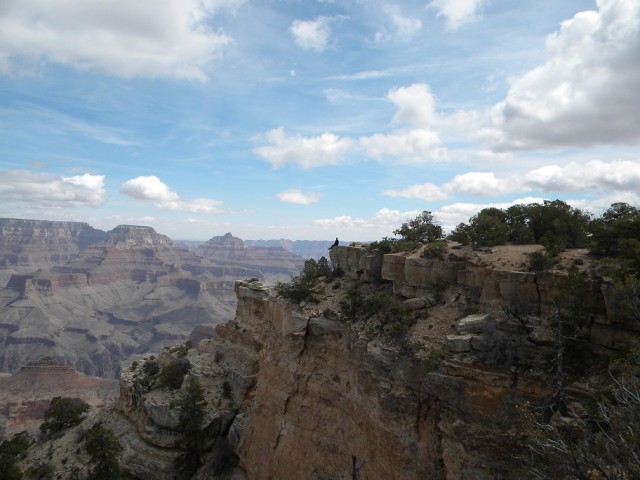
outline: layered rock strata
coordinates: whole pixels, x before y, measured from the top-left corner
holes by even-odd
[[[188,355],[194,374],[207,388],[212,450],[198,478],[209,478],[222,451],[235,456],[234,478],[345,478],[353,474],[354,460],[358,478],[410,479],[425,478],[455,480],[513,478],[521,464],[517,457],[523,452],[518,406],[527,401],[539,405],[555,394],[557,386],[550,369],[556,348],[552,327],[555,297],[566,273],[561,271],[538,273],[502,270],[485,261],[483,255],[451,250],[448,260],[432,260],[415,255],[383,255],[356,247],[338,247],[332,251],[332,263],[345,269],[347,278],[326,286],[320,304],[293,305],[271,293],[268,288],[257,282],[236,282],[238,304],[234,321],[216,327],[216,335],[203,341]],[[370,325],[371,320],[346,321],[337,308],[354,280],[374,291],[383,288],[395,293],[416,321],[404,341],[383,335]],[[617,349],[626,348],[629,339],[639,335],[636,327],[616,321],[609,308],[611,301],[607,286],[587,280],[592,356],[605,358]],[[174,438],[163,438],[162,430],[180,434],[170,416],[151,408],[169,400],[158,390],[143,392],[134,400],[134,381],[123,377],[120,411],[130,417],[145,440],[160,447],[178,444]],[[566,402],[579,402],[589,395],[589,388],[578,381],[565,387]],[[227,381],[232,388],[231,401],[224,403],[219,383]],[[221,366],[218,362],[234,350],[234,361]],[[159,478],[171,478],[169,469]]]
[[[81,399],[90,405],[94,411],[102,409],[106,406],[112,404],[118,397],[119,390],[117,381],[97,378],[83,375],[71,368],[60,364],[47,356],[39,360],[29,363],[11,376],[0,377],[0,438],[9,438],[14,434],[21,431],[36,431],[43,420],[45,411],[49,408],[51,399],[58,396]]]
[[[257,278],[273,285],[277,281],[286,281],[303,269],[304,258],[281,247],[263,247],[247,246],[243,240],[228,233],[223,236],[217,236],[202,244],[194,251],[200,260],[196,261],[185,262],[184,268],[194,273],[200,273],[209,272],[217,276],[224,275],[232,276],[234,281],[239,278]],[[232,267],[236,271],[230,271]]]
[[[422,258],[420,253],[384,255],[359,246],[333,248],[331,262],[345,270],[345,277],[319,284],[321,302],[293,304],[277,296],[260,281],[236,281],[234,288],[238,301],[234,320],[194,331],[195,348],[178,347],[165,349],[158,359],[160,366],[187,359],[191,367],[188,374],[200,380],[208,406],[203,424],[207,439],[203,445],[204,463],[195,479],[340,478],[361,478],[459,480],[486,480],[524,478],[518,456],[524,451],[518,406],[527,401],[540,406],[558,393],[554,365],[558,347],[554,327],[557,299],[567,271],[526,272],[527,253],[540,247],[475,252],[451,246],[444,260]],[[182,439],[175,402],[185,394],[185,387],[173,391],[145,377],[147,358],[123,371],[120,382],[121,393],[115,411],[102,417],[118,433],[125,446],[124,466],[134,474],[162,479],[174,478],[173,459],[179,455]],[[631,340],[640,336],[638,327],[614,314],[617,305],[611,285],[585,278],[583,302],[590,317],[585,327],[586,357],[592,366],[605,365],[610,355],[628,347]],[[402,337],[388,333],[377,314],[361,319],[347,319],[341,307],[354,286],[369,294],[386,292],[415,322]],[[574,376],[564,386],[563,400],[569,407],[592,395],[592,378]],[[229,257],[242,246],[228,237]],[[509,253],[509,260],[494,260],[502,253]],[[113,322],[127,322],[124,314]]]

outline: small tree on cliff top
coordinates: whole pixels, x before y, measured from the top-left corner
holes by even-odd
[[[442,227],[436,224],[433,215],[430,211],[424,211],[414,219],[402,224],[400,228],[394,231],[394,234],[399,235],[403,240],[420,243],[427,243],[442,239],[443,237],[443,232]]]

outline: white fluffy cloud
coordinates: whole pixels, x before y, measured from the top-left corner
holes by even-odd
[[[473,20],[483,0],[433,0],[430,5],[438,10],[438,16],[445,16],[447,27],[451,29],[456,29],[463,24]]]
[[[407,124],[419,127],[429,127],[435,125],[440,121],[439,116],[436,111],[435,100],[428,85],[423,83],[419,83],[404,87],[393,89],[387,94],[387,98],[397,107],[397,111],[393,118],[395,122]]]
[[[392,134],[376,134],[366,137],[361,137],[359,140],[361,146],[367,154],[376,159],[395,158],[399,158],[406,162],[418,163],[427,160],[431,160],[442,161],[447,159],[446,149],[442,147],[439,135],[437,132],[427,129],[415,129]]]
[[[501,178],[490,172],[470,172],[455,176],[452,180],[441,185],[436,185],[432,183],[416,184],[400,190],[387,190],[382,193],[392,197],[409,198],[417,198],[428,201],[443,201],[455,194],[462,194],[480,196],[492,196],[510,193],[538,192],[575,192],[591,190],[602,192],[632,192],[640,190],[640,162],[630,161],[619,161],[605,162],[598,160],[582,163],[572,162],[564,166],[552,165],[544,166],[521,174],[505,176]]]
[[[305,194],[298,189],[288,189],[277,194],[277,198],[281,201],[287,203],[302,205],[307,205],[319,202],[320,194],[317,193]]]
[[[421,20],[417,18],[408,17],[400,13],[397,8],[389,7],[387,9],[387,16],[390,22],[390,29],[386,29],[376,32],[375,37],[375,41],[378,43],[397,40],[404,41],[411,39],[415,34],[421,30],[422,26]]]
[[[304,168],[313,168],[318,166],[335,164],[342,160],[351,149],[354,141],[346,138],[341,138],[331,133],[327,133],[314,137],[305,137],[297,135],[287,135],[282,128],[276,128],[264,134],[261,138],[270,144],[255,148],[254,152],[273,165],[274,168],[280,168],[289,163],[297,164]]]
[[[382,208],[375,213],[372,217],[366,218],[354,218],[348,215],[343,215],[327,219],[317,219],[312,222],[315,225],[326,227],[345,228],[356,228],[368,230],[379,230],[383,232],[387,232],[391,229],[397,228],[401,223],[417,216],[421,211],[415,210],[402,212],[398,210],[393,210],[386,208]]]
[[[563,23],[559,31],[549,36],[546,45],[548,58],[546,62],[512,81],[507,98],[492,109],[492,128],[484,130],[483,135],[492,142],[497,150],[552,149],[600,144],[640,143],[640,96],[637,89],[640,84],[640,3],[636,0],[598,0],[596,11],[583,11]]]
[[[222,8],[236,8],[242,0],[168,0],[160,2],[119,0],[106,1],[64,0],[21,0],[14,2],[4,2],[0,12],[0,57],[5,59],[0,65],[0,71],[10,71],[17,68],[46,63],[62,64],[85,70],[97,71],[124,77],[145,76],[170,76],[201,80],[206,80],[205,66],[215,58],[230,40],[228,36],[213,29],[208,23],[215,12]]]
[[[220,208],[222,202],[215,200],[203,198],[190,200],[183,200],[156,176],[141,176],[124,182],[120,189],[120,193],[138,200],[148,200],[153,201],[156,208],[164,210],[181,211],[196,213],[211,214],[222,213],[224,210]]]
[[[271,130],[256,139],[268,144],[255,148],[254,152],[278,169],[288,163],[298,164],[304,168],[312,168],[324,165],[337,164],[349,154],[365,154],[374,159],[381,161],[391,160],[406,163],[420,163],[432,161],[445,161],[449,159],[448,153],[441,140],[439,127],[444,126],[449,127],[453,130],[467,127],[476,120],[462,111],[449,115],[441,115],[436,111],[434,98],[427,84],[416,84],[390,90],[386,98],[398,108],[392,123],[408,125],[397,129],[391,133],[376,133],[356,139],[339,137],[332,133],[325,133],[319,136],[306,137],[298,135],[287,135],[282,127]]]
[[[133,198],[140,200],[152,200],[158,202],[171,202],[179,200],[179,195],[169,189],[170,188],[156,176],[142,176],[126,181],[121,187],[120,192]]]
[[[102,204],[107,196],[104,186],[104,176],[87,174],[66,177],[53,174],[34,173],[27,171],[5,171],[0,173],[0,200],[7,203],[12,202],[21,202],[39,206],[60,207],[94,206]]]
[[[304,49],[320,52],[324,50],[328,41],[331,31],[329,24],[329,19],[326,17],[319,17],[314,20],[308,21],[297,20],[292,23],[290,27],[290,31],[293,36],[295,42]]]

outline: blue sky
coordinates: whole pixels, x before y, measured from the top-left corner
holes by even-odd
[[[84,221],[106,230],[121,224],[146,224],[173,238],[205,240],[229,231],[244,239],[375,239],[386,235],[424,209],[429,211],[448,229],[486,207],[559,198],[596,213],[618,200],[640,206],[640,3],[636,0],[408,0],[389,2],[374,0],[23,0],[0,4],[0,217]]]

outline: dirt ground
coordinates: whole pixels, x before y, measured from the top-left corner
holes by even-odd
[[[501,245],[473,250],[469,245],[463,246],[453,243],[449,244],[449,254],[459,257],[468,259],[480,265],[485,265],[499,270],[520,271],[524,272],[529,271],[529,254],[538,251],[544,251],[543,245]],[[558,256],[558,261],[549,269],[554,270],[565,270],[573,263],[581,269],[587,268],[590,261],[587,249],[569,249],[561,252]]]

